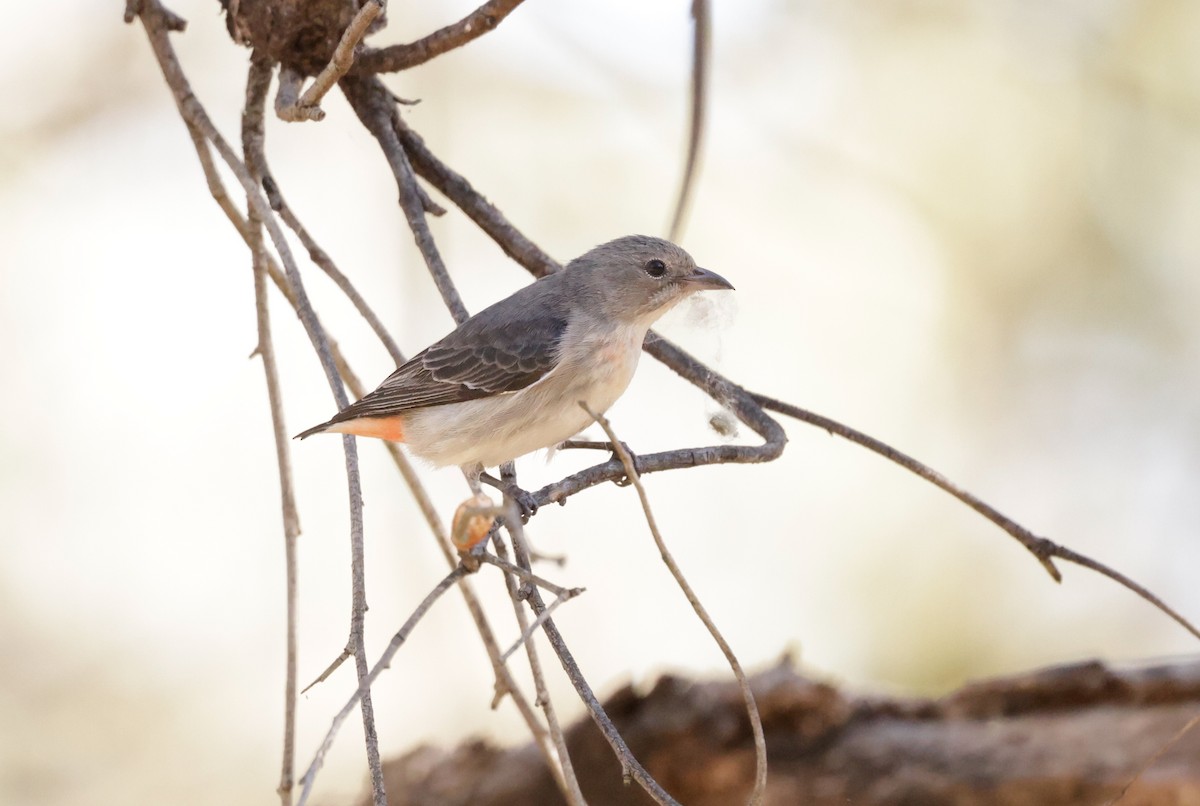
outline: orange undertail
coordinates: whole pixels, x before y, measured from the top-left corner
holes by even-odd
[[[326,432],[332,432],[348,434],[363,437],[377,438],[395,442],[404,442],[405,438],[403,417],[398,415],[383,417],[361,417],[337,423],[325,428]]]

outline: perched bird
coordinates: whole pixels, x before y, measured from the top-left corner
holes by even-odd
[[[718,274],[696,266],[690,254],[667,240],[635,234],[599,246],[464,321],[455,330],[399,367],[379,387],[326,421],[297,435],[301,439],[317,433],[334,432],[404,442],[413,454],[437,466],[458,465],[476,481],[485,467],[497,466],[532,451],[557,445],[585,428],[592,420],[579,404],[583,400],[594,412],[603,413],[621,396],[633,377],[648,328],[664,313],[696,290],[734,288]]]

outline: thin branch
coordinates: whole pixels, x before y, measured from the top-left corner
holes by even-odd
[[[781,454],[786,444],[786,436],[781,426],[766,413],[747,391],[701,363],[667,340],[651,332],[643,348],[678,374],[704,391],[763,438],[762,445],[722,445],[680,449],[638,456],[637,463],[642,474],[705,465],[729,463],[759,463],[773,460]],[[539,506],[562,502],[572,495],[607,481],[617,481],[627,476],[621,462],[615,458],[607,462],[595,465],[544,487],[532,494]]]
[[[581,593],[583,589],[575,588],[558,595],[544,611],[537,616],[535,620],[527,625],[522,624],[523,629],[520,635],[514,642],[501,656],[501,660],[506,662],[508,658],[523,646],[530,650],[532,645],[528,643],[533,634],[550,618],[555,610],[562,604]]]
[[[290,440],[285,426],[277,364],[274,350],[266,291],[266,270],[267,256],[263,246],[260,223],[252,217],[249,223],[249,232],[253,241],[252,257],[258,340],[254,353],[262,359],[268,395],[279,478],[284,534],[286,589],[286,623],[285,634],[286,656],[284,730],[279,791],[282,806],[291,806],[294,780],[297,670],[297,604],[298,598],[297,539],[301,531],[295,498],[289,451]]]
[[[319,121],[324,119],[325,113],[319,106],[321,100],[354,63],[355,51],[375,19],[383,12],[384,6],[382,0],[367,0],[344,31],[331,59],[295,103],[276,108],[277,116],[286,121],[293,122],[310,120]]]
[[[323,764],[324,759],[341,725],[359,701],[369,695],[370,687],[383,670],[390,666],[391,661],[416,625],[443,593],[469,572],[464,566],[459,565],[443,578],[426,596],[393,637],[379,659],[359,684],[358,688],[350,699],[336,715],[312,761],[301,779],[302,789],[297,806],[304,806],[308,799],[317,773]]]
[[[1195,637],[1200,638],[1200,631],[1188,620],[1141,585],[1111,568],[1052,541],[1036,535],[928,466],[876,439],[831,419],[755,392],[752,397],[765,408],[815,426],[876,453],[906,469],[957,499],[1000,528],[1023,545],[1042,565],[1055,581],[1062,581],[1061,573],[1054,564],[1055,559],[1071,562],[1099,573],[1133,592],[1167,615]]]
[[[1167,752],[1173,747],[1200,722],[1200,714],[1196,714],[1183,725],[1174,735],[1143,763],[1131,779],[1125,784],[1117,795],[1106,802],[1103,806],[1114,806],[1123,800],[1130,789],[1144,774],[1151,767]]]
[[[521,4],[522,0],[489,0],[461,20],[440,29],[415,42],[390,46],[382,49],[364,52],[360,57],[355,72],[365,73],[394,72],[410,68],[428,61],[450,50],[460,47],[492,30]]]
[[[527,586],[520,595],[529,603],[568,677],[620,763],[625,783],[635,779],[654,800],[662,804],[676,804],[670,796],[639,763],[592,691],[552,620],[537,586]],[[515,503],[510,496],[505,498],[511,514],[505,521],[511,538],[518,566],[530,572],[531,560],[525,539],[522,519],[514,515]],[[566,770],[570,770],[570,761],[563,734],[552,709],[550,699],[543,682],[538,681],[539,700],[545,711]],[[506,574],[506,581],[515,605],[517,601],[514,577]],[[540,665],[531,653],[530,659],[537,680],[541,675]],[[513,465],[509,462],[502,470],[502,476],[509,477],[514,473]],[[501,553],[505,551],[503,542],[496,538],[497,551]],[[531,642],[526,644],[527,652],[532,653],[534,646]],[[522,615],[519,620],[523,626],[524,620]]]
[[[501,656],[502,663],[518,646],[524,645],[536,693],[536,702],[542,709],[546,722],[546,731],[539,743],[557,785],[570,806],[586,806],[566,743],[566,738],[545,682],[545,675],[536,646],[529,638],[532,633],[524,607],[522,589],[515,581],[520,574],[531,573],[529,569],[511,565],[507,560],[507,549],[497,530],[492,539],[498,553],[495,559],[503,562],[504,579],[517,622],[521,630],[521,637],[512,649]],[[514,544],[518,546],[523,529],[521,518],[514,514],[515,504],[510,499],[505,502],[509,511],[505,521]],[[545,621],[539,617],[536,621],[539,626]],[[555,601],[560,601],[564,597],[558,596]]]
[[[482,563],[493,565],[507,574],[511,574],[528,584],[536,585],[557,597],[569,599],[581,594],[586,590],[582,588],[566,588],[556,584],[522,567],[513,564],[501,556],[485,553],[480,553],[472,556]],[[505,525],[510,522],[505,514]]]
[[[668,232],[670,241],[680,241],[684,222],[689,209],[699,160],[699,153],[704,131],[708,90],[708,69],[711,51],[711,9],[709,0],[692,0],[691,15],[693,19],[693,55],[691,72],[688,144],[681,183]]]
[[[253,174],[259,177],[271,208],[279,213],[281,219],[297,236],[312,260],[343,292],[379,339],[397,366],[405,362],[404,354],[378,316],[350,280],[338,267],[325,250],[321,248],[287,203],[267,164],[263,135],[262,106],[258,105],[254,110],[247,108],[245,114],[251,117],[249,129],[254,133],[244,147],[247,164]],[[257,81],[270,81],[271,65],[256,52],[252,57],[251,71]]]
[[[624,776],[637,782],[659,804],[678,806],[677,802],[662,788],[637,760],[596,697],[552,619],[546,618],[542,627],[564,670],[594,721],[609,744],[621,765]],[[537,588],[531,588],[528,600],[535,613],[540,616],[547,608]]]
[[[1142,585],[1120,572],[1087,556],[1076,552],[1069,548],[1044,540],[1044,550],[1058,558],[1082,566],[1110,579],[1134,593],[1168,616],[1195,637],[1200,638],[1200,631],[1186,618]]]
[[[353,649],[348,642],[339,654],[333,661],[328,664],[322,672],[301,690],[300,694],[305,694],[312,688],[328,679],[343,663],[353,655]]]
[[[695,612],[721,650],[733,672],[742,694],[754,739],[756,762],[755,784],[749,800],[750,806],[759,806],[763,801],[767,777],[767,761],[765,740],[762,723],[754,697],[742,666],[728,643],[702,604],[669,550],[660,532],[647,495],[634,462],[623,442],[619,440],[607,418],[591,409],[586,403],[581,401],[580,405],[604,431],[623,466],[627,477],[636,489],[646,521],[662,559]]]
[[[347,80],[342,83],[343,91],[360,120],[377,140],[390,166],[399,190],[399,201],[416,243],[444,302],[456,322],[460,324],[470,317],[450,277],[429,229],[415,174],[395,129],[393,118],[398,117],[394,101],[379,79],[369,78],[365,80]]]
[[[325,334],[307,297],[298,268],[283,234],[260,190],[261,177],[255,177],[224,140],[192,92],[175,60],[174,65],[178,72],[178,86],[168,77],[168,82],[176,92],[182,114],[197,125],[218,150],[245,190],[248,206],[265,224],[296,296],[299,317],[320,360],[328,383],[340,409],[349,402]],[[361,484],[356,441],[352,436],[344,435],[343,441],[350,513],[351,593],[350,644],[353,648],[357,676],[361,684],[368,672],[365,648],[365,615],[367,608],[365,586],[364,537]],[[248,79],[243,125],[243,144],[253,149],[261,146],[263,140],[262,113],[268,84],[260,64],[252,64]],[[365,741],[375,806],[387,806],[372,702],[368,691],[361,700]],[[166,34],[162,33],[155,52],[161,49],[174,60]]]
[[[512,225],[499,210],[474,188],[466,178],[452,170],[431,152],[422,138],[397,115],[393,117],[393,125],[416,172],[455,204],[511,258],[537,277],[559,270],[561,266],[537,245]]]

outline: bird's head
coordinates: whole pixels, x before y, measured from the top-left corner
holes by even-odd
[[[677,303],[696,291],[734,288],[727,280],[712,271],[698,267],[687,252],[667,240],[646,236],[634,235],[620,238],[598,246],[568,264],[566,269],[569,291],[576,299],[609,318],[624,322],[649,325]]]

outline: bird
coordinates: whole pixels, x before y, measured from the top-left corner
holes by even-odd
[[[658,237],[630,235],[604,243],[463,321],[457,328],[401,365],[374,390],[325,421],[296,435],[299,440],[320,433],[340,433],[404,443],[411,453],[437,467],[460,465],[476,491],[484,468],[498,466],[539,449],[554,447],[588,427],[593,418],[579,403],[602,415],[625,391],[633,378],[648,330],[663,314],[696,291],[734,288],[722,275],[698,266],[685,249]]]

